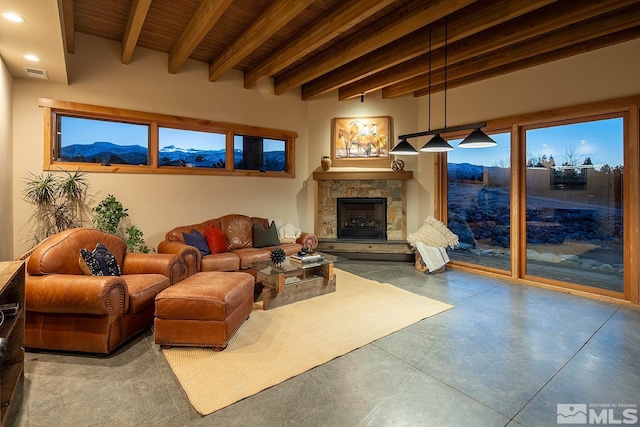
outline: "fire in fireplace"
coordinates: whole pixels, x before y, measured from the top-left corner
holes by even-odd
[[[337,198],[337,221],[338,227],[337,234],[338,238],[369,239],[375,239],[386,240],[387,236],[386,232],[387,202],[387,198],[374,198],[365,197],[361,198]]]

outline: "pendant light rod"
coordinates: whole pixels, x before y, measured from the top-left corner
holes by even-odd
[[[445,34],[444,57],[444,128],[447,128],[447,73],[448,41],[448,23],[447,16],[445,16]]]
[[[453,147],[439,134],[472,129],[473,130],[459,145],[460,148],[481,148],[495,146],[496,142],[479,129],[486,127],[486,122],[482,122],[451,127],[447,127],[447,77],[448,55],[448,23],[446,15],[445,18],[444,57],[444,128],[431,130],[431,84],[432,72],[431,68],[432,64],[432,24],[429,25],[428,85],[428,130],[409,134],[405,134],[398,136],[400,143],[389,152],[393,154],[417,154],[414,148],[408,143],[407,139],[422,136],[435,135],[419,150],[426,152],[444,152],[453,150]]]
[[[428,130],[431,130],[431,92],[432,70],[432,23],[429,26],[429,44],[428,67]]]
[[[430,130],[424,131],[408,134],[399,135],[397,139],[420,137],[422,136],[433,135],[440,133],[456,132],[457,131],[473,129],[486,127],[486,122],[480,122],[476,123],[451,127],[447,127],[440,129]]]

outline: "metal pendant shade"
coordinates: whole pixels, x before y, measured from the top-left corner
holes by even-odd
[[[458,146],[460,148],[483,148],[492,147],[498,144],[496,142],[486,134],[479,128],[475,128]]]
[[[402,138],[399,144],[395,146],[390,150],[390,154],[399,155],[417,155],[419,152],[408,142],[406,138]]]
[[[433,138],[426,143],[420,150],[424,152],[444,152],[453,150],[453,148],[445,139],[440,136],[440,134],[436,134]]]

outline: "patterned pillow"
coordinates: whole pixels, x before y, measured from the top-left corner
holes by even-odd
[[[122,274],[121,269],[115,257],[102,243],[98,243],[93,251],[90,251],[86,249],[81,249],[79,261],[80,267],[84,274],[96,276],[119,276]]]

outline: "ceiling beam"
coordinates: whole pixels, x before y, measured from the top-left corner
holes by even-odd
[[[513,62],[465,76],[461,78],[447,81],[447,89],[463,86],[480,81],[506,74],[540,65],[584,53],[640,38],[640,25],[633,28],[610,34],[580,43],[522,60]],[[422,89],[414,92],[415,97],[427,96],[429,93],[428,89]],[[441,83],[432,87],[431,93],[444,91],[444,85]]]
[[[245,73],[244,87],[248,89],[254,86],[260,81],[275,74],[342,33],[395,1],[395,0],[356,0],[341,3],[329,13],[291,40],[287,41],[285,45],[274,54],[253,69]]]
[[[172,74],[176,73],[185,62],[215,24],[231,4],[233,0],[204,0],[199,6],[181,35],[169,54],[168,67],[168,72]]]
[[[561,2],[528,14],[465,39],[447,46],[447,61],[449,65],[454,64],[469,58],[475,57],[549,33],[570,25],[596,17],[638,2],[637,0],[605,0],[574,0]],[[339,88],[339,100],[345,100],[354,98],[363,93],[368,93],[399,82],[424,74],[427,68],[429,55],[425,54],[405,63],[394,66],[376,74],[346,85]],[[432,72],[443,68],[445,61],[445,49],[441,48],[432,52]]]
[[[428,55],[421,55],[413,59],[394,66],[377,73],[341,87],[338,90],[338,100],[348,100],[360,95],[372,92],[383,88],[415,77],[424,75],[428,67],[429,60]],[[432,61],[432,71],[436,71],[436,67],[433,67],[433,59]]]
[[[312,80],[302,85],[301,94],[301,99],[306,100],[326,94],[342,86],[383,71],[388,68],[401,64],[418,56],[428,51],[428,36],[425,36],[425,29],[420,29],[369,53],[330,72]]]
[[[330,72],[303,85],[302,90],[302,99],[305,100],[328,93],[340,87],[412,59],[429,51],[428,30],[421,29],[376,50],[354,61],[348,63]],[[447,18],[448,38],[449,43],[461,40],[472,35],[555,2],[557,0],[483,0],[470,5],[463,9],[453,13]],[[432,50],[444,46],[445,32],[444,18],[433,23],[432,36]]]
[[[224,49],[222,53],[209,64],[209,80],[213,82],[217,80],[230,70],[249,54],[300,13],[311,4],[315,0],[274,0],[264,11],[240,36]]]
[[[121,57],[121,63],[129,65],[140,34],[143,25],[151,3],[151,0],[133,0],[129,14],[127,26],[123,37]]]
[[[415,0],[397,9],[380,20],[367,31],[362,31],[348,38],[276,79],[274,91],[276,95],[280,95],[295,87],[299,86],[366,54],[406,35],[472,3],[475,0],[443,0],[427,2],[420,0]]]
[[[494,68],[502,67],[510,63],[524,60],[565,48],[614,33],[633,28],[640,22],[640,8],[631,6],[609,14],[573,25],[564,29],[480,56],[470,58],[447,67],[447,80],[456,80],[482,72],[486,72]],[[382,98],[391,98],[428,88],[428,72],[420,76],[382,88]],[[431,80],[432,92],[436,86],[444,83],[444,70],[441,69],[433,73]]]
[[[67,53],[71,54],[75,54],[75,39],[74,16],[74,11],[73,0],[62,0],[62,13],[63,25],[66,48]]]

